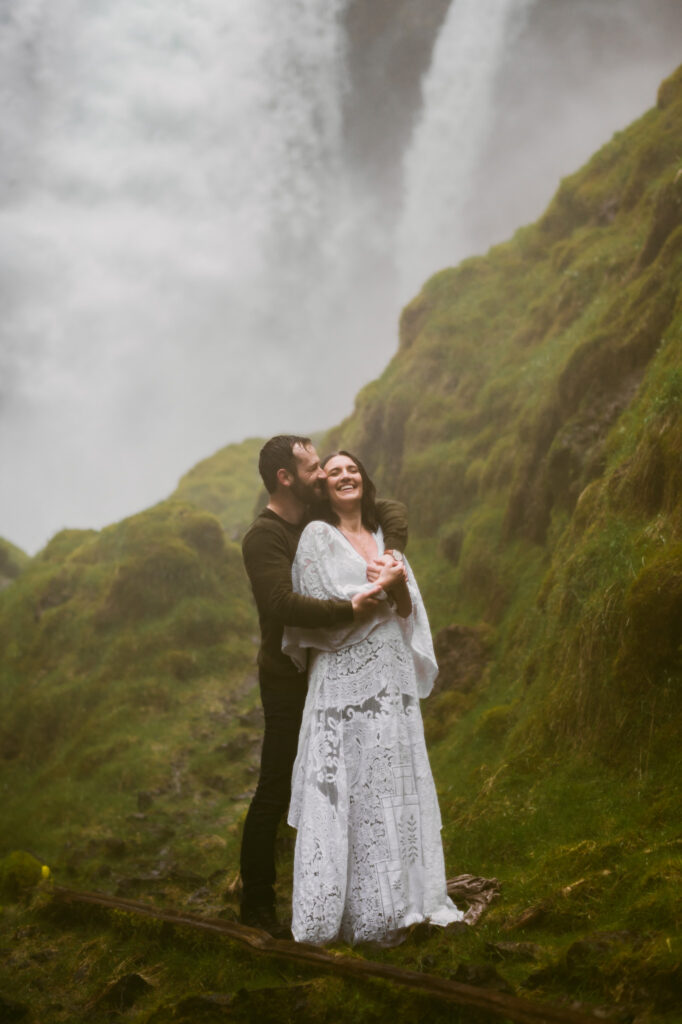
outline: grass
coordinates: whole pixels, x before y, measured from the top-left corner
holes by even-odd
[[[682,229],[678,219],[682,70],[663,84],[659,106],[604,147],[582,170],[564,181],[544,217],[489,253],[434,276],[403,312],[399,352],[381,377],[359,393],[354,414],[321,443],[359,451],[384,495],[408,499],[412,531],[409,550],[436,631],[453,624],[481,629],[490,656],[467,693],[447,685],[423,707],[443,820],[448,871],[499,877],[503,895],[469,934],[414,937],[397,949],[348,951],[448,977],[493,980],[492,968],[519,992],[536,998],[615,1009],[620,1020],[669,1024],[680,1020],[680,835],[679,758],[682,584],[682,419]],[[103,531],[62,531],[31,561],[13,553],[12,582],[0,592],[0,733],[4,834],[0,857],[23,848],[49,864],[58,880],[203,912],[235,914],[239,834],[257,772],[260,725],[253,667],[257,625],[236,541],[258,498],[256,439],[220,451],[187,474],[170,500]],[[237,947],[120,917],[58,918],[45,906],[44,887],[35,897],[5,898],[0,919],[0,991],[30,1006],[35,1021],[112,1020],[111,986],[134,973],[146,983],[122,1016],[134,1022],[241,1019],[311,1021],[414,1019],[474,1020],[378,984],[358,986],[252,957]],[[290,895],[292,836],[283,829],[280,845],[283,903]]]

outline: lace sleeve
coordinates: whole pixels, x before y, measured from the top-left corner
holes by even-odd
[[[295,592],[308,596],[326,599],[350,599],[358,593],[371,588],[364,574],[358,570],[356,562],[348,558],[338,532],[330,525],[320,520],[309,524],[302,533],[292,568],[292,581]]]
[[[413,652],[419,698],[425,698],[430,694],[438,672],[430,627],[424,603],[414,574],[406,558],[404,562],[408,573],[408,587],[412,603],[412,612],[407,618],[399,620],[407,643]]]
[[[301,536],[292,569],[292,583],[295,591],[316,598],[352,599],[355,594],[373,587],[367,580],[363,562],[348,551],[337,530],[325,522],[315,521],[307,526]],[[376,617],[359,625],[354,622],[337,627],[308,629],[287,627],[284,631],[282,649],[303,671],[307,664],[307,649],[337,650],[363,639],[382,621],[393,614],[384,600],[377,610]]]

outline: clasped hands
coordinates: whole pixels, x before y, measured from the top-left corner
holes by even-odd
[[[382,591],[388,594],[394,589],[405,585],[407,581],[407,574],[404,564],[398,561],[388,552],[368,563],[367,574],[368,582],[374,584],[372,589],[358,593],[353,597],[352,602],[355,620],[369,616],[376,607],[380,600]]]
[[[385,554],[374,559],[367,567],[367,580],[371,583],[378,582],[385,591],[399,583],[407,581],[407,573],[403,562],[397,560],[387,551]]]

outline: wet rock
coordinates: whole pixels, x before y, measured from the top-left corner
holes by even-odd
[[[454,689],[465,693],[470,691],[481,679],[489,660],[494,637],[493,630],[487,625],[470,627],[454,624],[439,631],[436,635],[434,645],[439,668],[439,674],[433,690],[434,694],[446,689]]]
[[[343,16],[348,39],[348,70],[350,85],[345,98],[344,121],[348,150],[353,160],[370,172],[373,179],[381,180],[395,202],[399,198],[401,155],[407,144],[420,107],[420,83],[429,66],[433,47],[449,5],[448,0],[421,0],[416,4],[407,0],[371,0],[371,2],[348,4]]]
[[[125,975],[109,984],[104,991],[95,1001],[92,1005],[99,1007],[110,1007],[120,1011],[128,1010],[143,997],[153,990],[153,986],[140,975],[135,973]]]

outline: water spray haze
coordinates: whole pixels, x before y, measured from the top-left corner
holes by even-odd
[[[405,295],[417,289],[421,281],[437,267],[451,265],[470,254],[473,241],[466,229],[467,206],[477,194],[476,176],[480,169],[480,156],[495,122],[495,92],[498,72],[506,47],[512,45],[527,12],[535,0],[459,0],[451,5],[434,50],[432,66],[423,83],[423,113],[404,161],[405,202],[402,221],[398,229],[398,249],[401,259],[401,281]]]
[[[539,152],[542,132],[528,124],[547,116],[542,105],[523,100],[527,83],[513,56],[541,36],[545,64],[551,62],[552,37],[530,31],[547,0],[455,0],[443,22],[444,0],[423,0],[433,11],[433,63],[412,67],[402,86],[413,105],[382,104],[405,122],[388,136],[403,145],[400,154],[381,144],[383,125],[372,119],[373,88],[396,77],[366,74],[359,96],[347,27],[359,0],[230,0],[153,0],[95,4],[87,0],[18,0],[4,11],[0,49],[0,96],[4,110],[0,172],[0,284],[5,299],[0,335],[0,452],[4,480],[0,534],[33,551],[61,526],[100,526],[160,499],[193,463],[229,441],[286,430],[307,432],[333,423],[349,412],[356,390],[380,371],[395,348],[397,315],[423,277],[507,233],[523,205],[513,179],[526,175],[525,193],[538,193],[534,178],[501,151],[509,101],[499,83],[502,71],[531,114],[518,122]],[[483,188],[506,194],[493,170],[507,159],[507,199],[494,212],[476,200]],[[649,62],[659,78],[668,71],[660,31]],[[537,156],[547,197],[556,185],[556,168],[543,169]],[[366,139],[368,173],[363,176],[357,138]],[[600,124],[610,131],[609,96],[603,97]],[[389,16],[399,20],[404,0],[396,0]],[[391,62],[391,52],[378,48],[376,60]],[[579,0],[584,11],[606,0]],[[408,36],[415,12],[403,19]],[[627,0],[642,12],[646,0]]]

